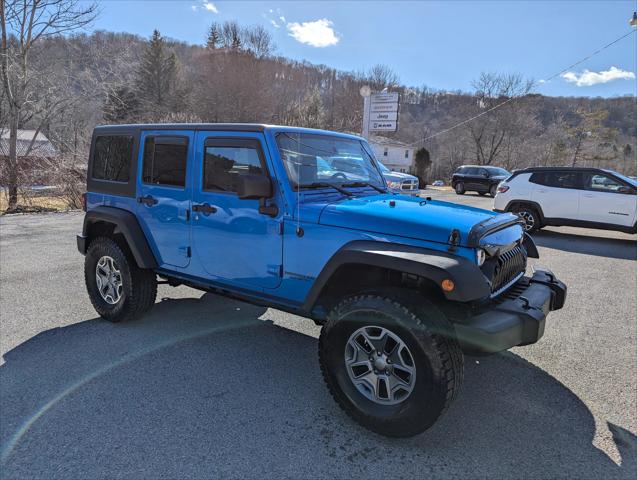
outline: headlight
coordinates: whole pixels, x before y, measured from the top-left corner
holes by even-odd
[[[479,266],[482,266],[484,263],[486,259],[486,253],[484,249],[478,248],[476,251],[476,259]]]

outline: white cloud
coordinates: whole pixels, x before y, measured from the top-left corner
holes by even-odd
[[[280,28],[280,26],[276,21],[271,19],[270,22],[275,28]]]
[[[621,79],[635,79],[636,77],[634,72],[623,70],[613,66],[611,66],[609,70],[596,72],[585,70],[581,73],[571,72],[566,72],[560,76],[569,83],[575,83],[578,87],[586,86],[590,86],[598,84],[602,84]]]
[[[218,10],[216,6],[212,2],[204,0],[203,3],[203,7],[204,9],[214,13],[218,13]]]
[[[299,23],[297,22],[291,22],[287,24],[289,35],[301,43],[317,47],[325,47],[337,44],[340,41],[332,27],[333,22],[327,19],[318,19],[320,20]]]

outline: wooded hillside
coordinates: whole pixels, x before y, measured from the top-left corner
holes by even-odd
[[[276,55],[270,34],[261,27],[244,27],[234,22],[211,26],[209,37],[199,47],[164,38],[157,31],[148,39],[124,33],[98,32],[88,35],[42,37],[31,49],[27,100],[20,115],[19,128],[39,130],[47,136],[62,154],[58,164],[50,167],[63,177],[81,179],[93,126],[104,123],[157,122],[259,122],[323,128],[360,133],[363,103],[358,90],[364,83],[379,91],[386,87],[402,93],[399,132],[390,136],[427,149],[432,163],[426,180],[448,179],[453,169],[463,163],[493,164],[510,169],[533,165],[591,165],[612,168],[631,175],[636,175],[637,112],[635,97],[604,98],[562,98],[541,96],[536,86],[520,76],[486,73],[477,76],[473,92],[446,92],[400,85],[398,74],[379,64],[364,72],[341,72],[326,66],[294,61]],[[449,132],[430,137],[515,96],[512,101]],[[8,126],[9,106],[4,88],[0,100],[0,126]],[[19,168],[19,184],[29,184],[29,172]],[[6,162],[2,168],[0,183],[7,185],[8,174]]]

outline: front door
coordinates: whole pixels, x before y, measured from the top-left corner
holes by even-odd
[[[137,216],[160,265],[187,267],[190,259],[190,226],[188,220],[191,192],[187,185],[188,158],[193,147],[193,132],[155,131],[142,133],[140,150],[142,159],[138,182]]]
[[[612,176],[596,172],[586,172],[584,175],[583,188],[580,192],[580,209],[579,220],[624,226],[628,227],[634,225],[637,206],[637,193],[634,188],[624,184]]]
[[[264,174],[272,178],[274,197],[265,201],[268,205],[277,204],[277,184],[271,176],[271,165],[263,135],[255,132],[243,133],[197,132],[196,174],[193,188],[192,237],[194,258],[210,277],[222,282],[246,288],[275,288],[280,284],[282,273],[282,252],[281,213],[273,217],[259,211],[260,199],[240,199],[237,194],[237,186],[241,176],[248,174]]]
[[[545,218],[577,219],[579,208],[579,201],[580,173],[576,171],[548,171],[533,173],[529,181],[535,184],[532,194],[532,200],[541,206]]]

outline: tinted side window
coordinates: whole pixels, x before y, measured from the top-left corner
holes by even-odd
[[[128,182],[130,174],[130,169],[133,150],[133,136],[118,135],[120,136],[100,136],[95,139],[93,155],[92,178],[99,180],[104,180],[120,182]]]
[[[609,176],[603,174],[591,173],[586,173],[584,179],[584,185],[586,189],[604,192],[617,192],[623,185],[613,178]]]
[[[263,174],[263,170],[260,151],[256,144],[247,144],[245,145],[225,146],[217,145],[205,147],[204,170],[203,190],[217,190],[232,192],[237,192],[238,179],[241,175],[252,174]]]
[[[478,175],[478,170],[480,169],[473,167],[468,167],[470,168],[466,168],[464,173],[467,175]]]
[[[188,150],[188,139],[181,137],[146,137],[144,149],[144,154],[142,180],[145,183],[181,187],[185,187],[186,169]]]
[[[558,171],[551,171],[549,172],[537,172],[532,174],[529,180],[530,182],[546,186],[557,188],[569,188],[571,189],[578,188],[579,184],[578,178],[579,176],[578,172]]]

